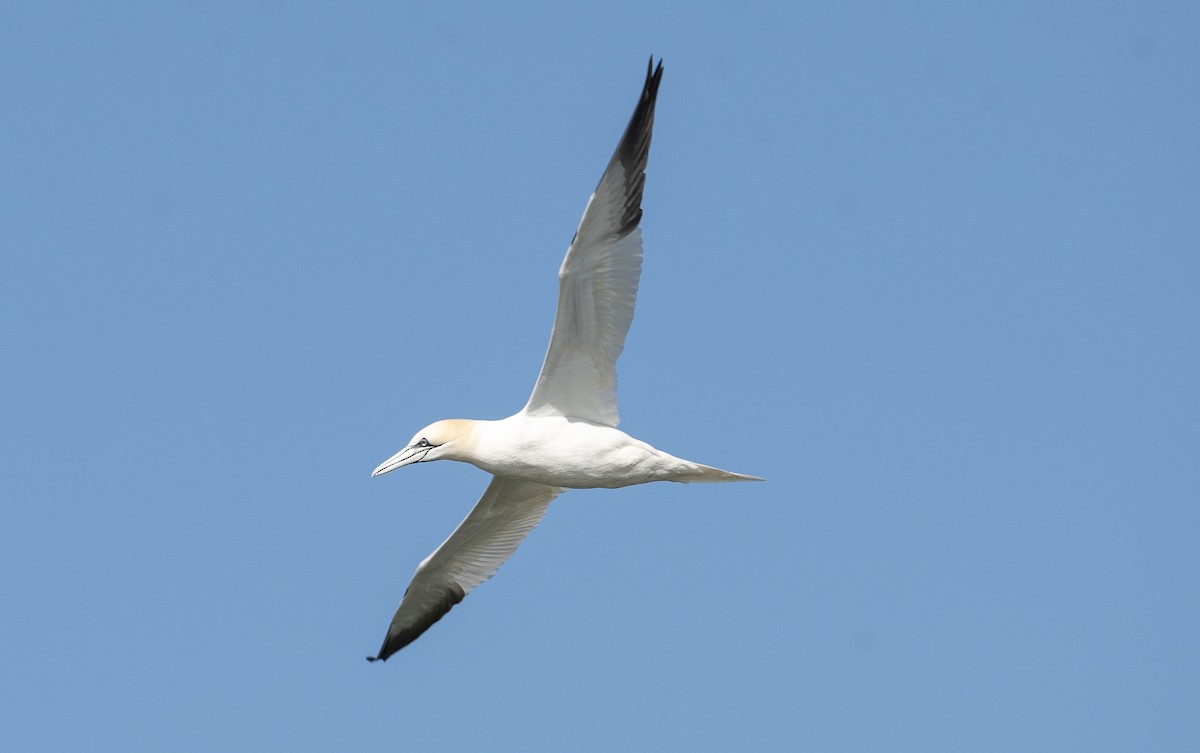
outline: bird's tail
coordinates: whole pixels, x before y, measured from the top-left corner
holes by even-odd
[[[670,480],[685,483],[715,483],[741,481],[764,481],[761,477],[736,473],[696,463],[689,462],[689,468],[673,475]]]

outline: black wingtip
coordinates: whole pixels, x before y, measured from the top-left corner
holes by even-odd
[[[462,601],[467,592],[457,583],[451,583],[446,586],[441,599],[435,602],[430,603],[428,611],[413,621],[397,626],[391,626],[376,657],[367,657],[368,662],[385,661],[391,656],[417,639],[431,626],[449,612],[451,608]],[[402,601],[401,608],[405,605]]]
[[[646,80],[637,105],[613,157],[613,163],[620,163],[624,171],[625,189],[625,206],[617,236],[624,237],[639,225],[642,215],[641,205],[645,176],[645,172],[653,127],[656,99],[663,72],[663,61],[660,57],[657,67],[651,54],[648,64]]]
[[[663,59],[659,58],[657,66],[655,66],[654,57],[652,54],[649,59],[646,78],[642,95],[642,101],[652,101],[656,99],[658,87],[661,80],[663,69]]]

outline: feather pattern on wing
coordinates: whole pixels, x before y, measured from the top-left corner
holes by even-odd
[[[552,500],[561,493],[561,489],[534,482],[508,477],[494,477],[481,499],[445,542],[419,565],[396,613],[378,655],[370,660],[384,660],[414,640],[447,613],[478,585],[492,576],[540,521]]]
[[[656,97],[662,73],[661,60],[655,70],[652,58],[641,97],[620,143],[588,204],[561,267],[558,307],[551,340],[539,378],[524,412],[532,416],[559,415],[615,427],[619,423],[616,368],[633,316],[642,263],[641,202],[653,125]]]

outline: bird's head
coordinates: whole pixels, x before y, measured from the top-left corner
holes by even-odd
[[[407,465],[442,459],[456,459],[457,453],[469,438],[471,431],[470,421],[458,419],[437,421],[417,432],[404,449],[392,456],[373,471],[372,477],[378,476]]]

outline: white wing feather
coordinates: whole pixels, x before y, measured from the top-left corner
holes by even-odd
[[[376,659],[385,659],[417,638],[477,586],[492,576],[515,551],[526,536],[541,520],[550,503],[563,490],[541,484],[508,477],[494,477],[481,499],[445,542],[420,564],[395,614],[384,642]]]
[[[590,197],[578,229],[561,266],[559,300],[551,340],[539,378],[524,413],[535,416],[556,415],[578,418],[614,427],[618,424],[616,363],[622,351],[633,316],[642,263],[641,201],[653,124],[655,100],[662,71],[661,62],[656,70],[648,70],[644,90],[624,135],[595,192]]]

